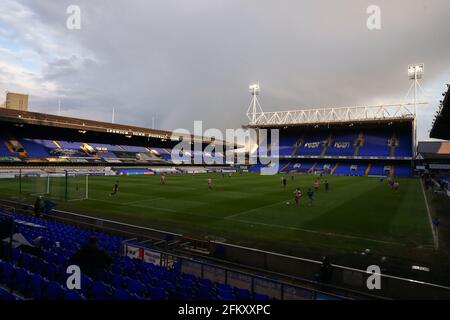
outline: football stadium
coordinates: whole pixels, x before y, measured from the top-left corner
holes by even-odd
[[[127,300],[230,301],[253,300],[266,303],[277,300],[345,300],[450,299],[450,234],[449,230],[450,188],[450,91],[447,83],[438,106],[429,104],[436,112],[431,125],[426,128],[431,141],[418,138],[419,109],[429,103],[417,97],[425,72],[424,63],[405,66],[409,80],[411,97],[401,102],[287,109],[265,112],[260,103],[264,83],[251,82],[242,106],[250,102],[245,121],[235,123],[233,128],[241,136],[232,137],[195,130],[193,134],[168,127],[164,129],[141,125],[138,120],[127,123],[116,121],[105,121],[95,117],[65,115],[33,107],[34,96],[24,92],[7,92],[0,112],[0,300]]]

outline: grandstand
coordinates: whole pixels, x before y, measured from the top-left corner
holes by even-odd
[[[345,121],[329,121],[325,124],[320,124],[320,120],[316,123],[301,122],[293,123],[287,122],[271,125],[263,122],[250,126],[254,128],[278,128],[280,137],[279,146],[279,155],[281,171],[286,173],[299,172],[305,173],[322,172],[334,175],[412,177],[413,162],[415,149],[413,142],[414,116],[408,114],[398,119],[387,117],[380,119],[360,119],[356,118]]]
[[[90,165],[129,165],[170,164],[172,147],[179,143],[179,139],[188,138],[193,142],[200,142],[202,146],[211,143],[211,138],[177,135],[172,138],[172,132],[121,125],[88,120],[64,117],[32,112],[12,110],[0,108],[0,163],[40,164],[44,165],[59,163],[67,165],[71,163]],[[191,160],[186,163],[201,163],[212,158],[213,154],[194,151],[183,151]],[[230,147],[229,143],[214,140],[215,144]]]
[[[450,134],[448,126],[450,122],[450,85],[447,84],[447,90],[443,94],[444,97],[438,109],[434,119],[432,127],[430,133],[430,137],[439,139],[450,140]]]

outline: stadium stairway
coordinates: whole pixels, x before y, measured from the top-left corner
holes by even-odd
[[[369,163],[365,171],[365,174],[363,175],[368,176],[370,174],[371,168],[371,164]]]
[[[390,176],[393,177],[394,177],[394,165],[391,165],[390,168]]]
[[[395,156],[395,152],[397,143],[396,144],[397,139],[395,133],[393,133],[393,134],[390,140],[389,139],[390,147],[390,157],[394,157]]]
[[[93,149],[89,144],[85,143],[83,143],[80,147],[80,148],[86,155],[91,156],[97,156],[97,152],[96,154],[94,147]]]
[[[359,133],[356,141],[355,142],[356,145],[353,156],[358,156],[359,154],[359,150],[361,146],[364,142],[364,135],[361,131],[361,133]]]
[[[280,172],[284,172],[284,171],[288,166],[289,168],[290,163],[291,162],[287,162],[279,171]]]
[[[304,137],[303,135],[297,140],[296,144],[295,144],[292,152],[291,155],[292,156],[296,155],[299,147],[302,145],[303,145],[304,141]]]
[[[9,250],[6,243],[0,243],[0,299],[16,300],[23,296],[27,299],[66,300],[164,300],[170,299],[181,300],[268,300],[270,296],[221,283],[214,282],[208,279],[181,272],[180,267],[176,262],[171,268],[165,267],[120,255],[121,245],[124,238],[79,227],[64,223],[56,222],[16,212],[14,216],[16,228],[28,241],[39,239],[40,253],[32,254],[19,248],[14,248],[10,259],[6,260]],[[81,290],[68,290],[65,286],[68,275],[66,269],[72,256],[92,236],[97,237],[99,246],[113,258],[111,267],[98,273],[95,279],[81,275]]]
[[[318,162],[316,162],[308,169],[307,173],[309,174],[313,172],[315,167],[317,166]]]
[[[321,156],[325,156],[329,145],[331,145],[332,141],[332,136],[331,134],[327,137],[326,142],[321,153]]]
[[[330,172],[331,175],[333,175],[336,170],[337,169],[339,164],[337,163],[335,163],[331,171]]]
[[[62,148],[58,141],[54,140],[52,141],[54,145],[55,145],[57,149],[61,149]]]

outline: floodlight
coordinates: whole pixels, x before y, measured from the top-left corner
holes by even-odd
[[[408,68],[408,78],[412,80],[421,79],[424,73],[424,65],[422,62],[421,64],[409,65]]]
[[[250,93],[253,95],[255,95],[259,94],[259,90],[260,90],[259,84],[253,84],[249,86]]]

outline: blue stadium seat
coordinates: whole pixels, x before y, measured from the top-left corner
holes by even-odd
[[[22,252],[17,248],[13,248],[12,251],[12,260],[16,262],[20,261],[22,254]]]
[[[152,300],[165,300],[168,298],[167,293],[164,289],[158,287],[156,288],[151,288],[150,291],[150,296]]]
[[[52,300],[57,300],[62,299],[64,293],[64,289],[62,287],[58,282],[54,281],[50,281],[44,290],[43,296],[45,299]]]
[[[32,256],[26,253],[22,253],[20,257],[19,266],[20,266],[26,269],[30,269],[32,258]]]
[[[236,299],[241,300],[251,300],[251,294],[249,290],[247,289],[234,288],[234,292],[236,297]]]
[[[201,287],[208,288],[212,288],[213,284],[211,280],[203,278],[200,278],[198,282],[198,285]]]
[[[0,279],[0,281],[8,286],[11,286],[13,283],[13,279],[15,271],[13,265],[7,262],[1,262]]]
[[[85,297],[76,291],[74,290],[66,290],[68,289],[64,290],[64,294],[63,296],[64,300],[72,301],[81,300],[85,300]]]
[[[16,300],[16,297],[11,293],[1,288],[0,289],[0,301],[12,301]]]
[[[30,275],[28,271],[22,268],[17,268],[15,271],[13,283],[13,287],[14,289],[19,291],[25,293],[28,287],[29,279],[30,279]]]
[[[131,279],[127,279],[127,283],[128,291],[131,293],[133,293],[139,296],[141,296],[145,293],[146,289],[145,285],[139,280]]]
[[[82,274],[81,277],[81,293],[86,297],[90,296],[91,291],[93,284],[93,280],[84,274]]]
[[[103,282],[95,281],[94,281],[92,285],[92,290],[91,288],[92,294],[92,299],[97,300],[107,300],[108,298],[108,291],[107,287]]]
[[[93,299],[98,300],[106,300],[110,298],[124,300],[139,300],[150,299],[157,300],[174,299],[183,300],[198,299],[205,300],[218,299],[223,300],[240,299],[244,300],[252,297],[247,289],[232,288],[229,284],[214,283],[208,279],[199,278],[191,274],[180,273],[179,267],[170,269],[127,257],[120,256],[120,247],[122,238],[48,220],[41,219],[20,213],[15,213],[16,217],[21,220],[44,226],[41,229],[21,224],[17,225],[19,231],[31,240],[41,236],[44,242],[48,244],[48,250],[45,250],[42,258],[26,253],[17,248],[13,252],[13,259],[15,264],[0,260],[0,282],[30,298],[56,300],[60,299],[73,300]],[[94,234],[99,240],[99,245],[105,248],[113,258],[112,271],[105,271],[101,273],[100,278],[94,281],[85,275],[81,274],[81,290],[68,290],[63,287],[67,278],[66,267],[69,257],[74,254],[79,245],[85,243]],[[267,295],[259,295],[255,294],[252,298],[268,299]],[[1,246],[6,255],[5,246]],[[13,295],[13,299],[19,298]],[[59,241],[61,246],[57,245]]]
[[[213,300],[215,296],[212,289],[211,288],[203,287],[199,287],[196,293],[196,297],[195,295],[196,300]]]
[[[122,275],[113,273],[111,276],[110,283],[111,281],[112,286],[118,289],[123,289],[124,287],[125,280]]]
[[[267,294],[263,294],[255,293],[253,295],[253,299],[258,301],[261,300],[261,301],[268,300],[270,299],[268,295]]]
[[[43,277],[39,275],[34,274],[30,276],[30,278],[28,288],[28,295],[32,296],[35,299],[41,299],[42,297],[44,288],[45,288],[48,281],[43,278]]]
[[[133,300],[137,298],[131,294],[127,291],[122,289],[117,289],[119,290],[115,290],[115,291],[113,294],[113,299],[116,300]]]

